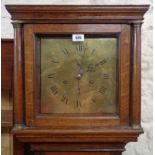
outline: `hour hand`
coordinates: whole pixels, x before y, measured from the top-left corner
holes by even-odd
[[[75,61],[77,65],[77,67],[78,65],[81,70],[81,62],[80,64],[79,60],[75,59]]]
[[[82,70],[81,63],[78,61],[80,60],[75,59],[76,63],[79,68],[78,75],[77,76],[79,80],[79,77],[78,77],[80,74],[80,79],[81,79],[84,73],[83,68]]]

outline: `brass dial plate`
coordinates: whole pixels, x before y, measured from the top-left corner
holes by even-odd
[[[116,86],[117,80],[117,76],[116,72],[117,66],[117,38],[111,37],[86,37],[84,42],[73,42],[71,37],[41,37],[40,42],[40,57],[41,74],[40,78],[41,84],[41,113],[60,114],[116,114],[117,112]]]

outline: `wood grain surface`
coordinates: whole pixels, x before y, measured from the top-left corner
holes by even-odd
[[[139,134],[141,134],[142,130],[140,126],[140,98],[141,94],[140,90],[141,84],[141,63],[140,59],[141,53],[141,25],[143,18],[143,16],[148,9],[150,5],[74,5],[76,6],[68,5],[18,5],[5,5],[12,18],[15,31],[14,58],[14,126],[13,130],[14,138],[14,155],[22,155],[26,154],[33,155],[55,155],[60,154],[65,155],[74,155],[72,154],[82,155],[86,154],[95,155],[101,154],[106,155],[121,155],[121,153],[124,149],[125,144],[130,141],[136,141]],[[37,81],[38,77],[37,60],[37,51],[39,50],[37,36],[42,35],[71,34],[74,33],[83,33],[95,35],[97,34],[112,35],[117,35],[118,39],[118,45],[119,49],[118,56],[118,81],[117,85],[118,91],[118,117],[92,116],[64,116],[42,114],[39,112],[40,106],[40,98],[38,94],[39,86]],[[63,149],[68,146],[68,149]]]

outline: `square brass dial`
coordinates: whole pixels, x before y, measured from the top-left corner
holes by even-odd
[[[103,114],[108,115],[117,113],[117,87],[116,89],[117,77],[117,39],[116,37],[90,36],[85,36],[84,42],[73,42],[71,36],[59,36],[54,37],[41,37],[40,42],[40,65],[41,69],[40,73],[41,89],[41,113],[60,114]]]

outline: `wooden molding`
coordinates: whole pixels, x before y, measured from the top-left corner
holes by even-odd
[[[134,130],[131,128],[116,128],[108,129],[110,128],[92,129],[68,129],[54,129],[50,128],[44,129],[40,130],[42,129],[30,128],[26,127],[19,130],[18,131],[15,127],[12,132],[15,134],[18,141],[25,142],[31,142],[35,141],[36,142],[40,141],[49,142],[89,142],[91,137],[91,142],[124,142],[136,141],[139,134],[142,133],[143,133],[141,129]]]
[[[148,10],[149,6],[150,5],[6,5],[7,10],[8,10],[12,17],[11,19],[15,21],[12,22],[27,23],[95,23],[130,23],[136,20],[143,20],[143,16],[146,11]]]

